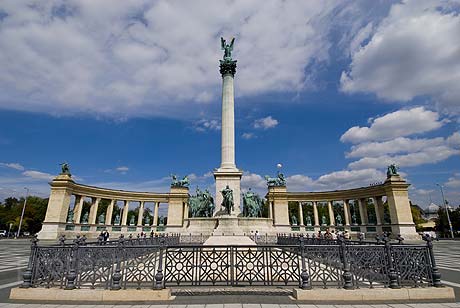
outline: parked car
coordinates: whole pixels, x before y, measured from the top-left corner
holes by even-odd
[[[6,237],[7,235],[7,231],[5,230],[0,230],[0,237]]]

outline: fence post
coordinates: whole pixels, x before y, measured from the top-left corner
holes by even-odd
[[[163,279],[164,277],[162,269],[163,263],[163,258],[164,242],[165,244],[164,239],[162,239],[160,240],[159,251],[159,262],[157,272],[155,275],[155,284],[154,289],[162,289],[163,287]]]
[[[431,271],[433,282],[433,286],[436,287],[442,287],[443,285],[441,282],[441,275],[437,267],[434,256],[433,249],[433,242],[432,244],[433,238],[428,234],[424,234],[422,237],[423,240],[426,241],[427,247],[428,247],[429,255],[431,263]]]
[[[121,266],[121,262],[120,260],[123,254],[124,250],[123,248],[125,239],[123,234],[121,234],[118,240],[118,249],[113,251],[115,255],[116,261],[116,265],[114,274],[112,276],[112,284],[110,289],[113,290],[120,290],[121,288],[120,283],[122,276],[120,268]]]
[[[307,289],[311,289],[311,286],[309,282],[309,278],[310,278],[308,273],[306,267],[304,252],[305,245],[304,242],[304,238],[302,234],[299,239],[300,246],[299,244],[299,246],[301,254],[302,270],[300,277],[301,277],[301,284],[300,288],[305,290]]]
[[[345,239],[343,235],[339,235],[338,239],[340,247],[339,250],[341,259],[343,266],[343,271],[344,287],[342,288],[349,290],[354,289],[354,287],[352,281],[352,275],[350,271],[350,265],[347,258],[347,252]]]
[[[383,240],[385,244],[385,250],[386,256],[388,260],[388,276],[390,281],[389,283],[389,287],[393,289],[397,289],[400,288],[398,281],[398,276],[394,268],[394,266],[391,253],[391,246],[389,237],[385,234],[383,238]]]
[[[65,243],[66,239],[65,235],[61,235],[58,240],[60,246],[65,246]]]
[[[403,243],[404,239],[401,235],[402,234],[398,234],[396,239],[398,240],[398,244],[405,244]]]
[[[77,259],[78,249],[80,244],[80,240],[81,239],[77,238],[73,241],[73,245],[70,252],[70,260],[69,264],[70,268],[66,278],[67,279],[66,283],[65,290],[70,290],[75,289],[75,281],[77,277],[77,269],[76,271],[77,263]]]
[[[36,234],[31,240],[31,252],[29,258],[28,265],[26,270],[23,274],[23,282],[21,286],[19,287],[24,288],[28,288],[32,286],[32,271],[35,266],[34,265],[36,249],[38,244],[39,239],[38,241]]]

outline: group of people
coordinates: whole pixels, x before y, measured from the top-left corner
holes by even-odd
[[[318,234],[312,234],[312,238],[323,239],[334,240],[340,237],[342,237],[345,239],[350,239],[350,233],[349,235],[348,231],[340,231],[325,229],[327,230],[323,233],[320,229],[317,233]],[[307,236],[308,238],[308,233]]]
[[[109,238],[110,235],[108,231],[104,230],[103,232],[102,230],[98,237],[98,241],[101,242],[106,242],[110,239]]]

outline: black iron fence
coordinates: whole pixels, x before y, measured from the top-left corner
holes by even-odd
[[[115,244],[97,245],[82,245],[77,241],[70,245],[40,247],[35,239],[32,243],[30,259],[22,287],[57,287],[66,289],[83,288],[103,288],[107,289],[148,288],[158,289],[175,286],[295,286],[307,289],[316,287],[349,289],[382,287],[397,288],[405,286],[441,286],[439,273],[434,260],[431,238],[425,237],[426,245],[411,245],[393,244],[385,237],[383,245],[351,244],[342,238],[328,244],[320,243],[311,244],[305,237],[296,237],[296,244],[260,244],[256,246],[206,246],[195,244],[182,245],[178,236],[157,237],[155,242],[142,244],[141,240],[135,245],[129,242],[137,242],[120,238]],[[288,241],[287,237],[280,236],[279,242]]]

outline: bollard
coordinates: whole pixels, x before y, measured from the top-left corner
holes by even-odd
[[[388,262],[388,268],[389,268],[388,273],[389,281],[390,279],[389,287],[393,289],[399,289],[400,287],[398,281],[398,276],[394,268],[394,266],[391,253],[391,246],[389,237],[385,234],[383,238],[384,243],[385,245],[385,249],[386,255]]]
[[[81,243],[81,239],[78,237],[73,241],[73,245],[70,252],[70,260],[69,264],[70,268],[67,275],[66,279],[67,279],[66,283],[65,290],[72,290],[76,288],[75,285],[75,281],[77,277],[77,271],[76,271],[78,260],[78,249]]]
[[[36,249],[38,245],[39,240],[37,239],[37,235],[33,235],[35,236],[31,239],[31,252],[29,258],[28,265],[26,270],[23,274],[23,282],[20,287],[23,288],[27,288],[32,287],[32,272],[34,265]]]
[[[307,289],[311,289],[311,285],[309,281],[309,275],[307,271],[306,266],[304,252],[305,247],[303,234],[301,235],[299,239],[299,246],[301,254],[302,266],[302,272],[300,276],[301,278],[301,284],[300,288],[305,290]]]
[[[433,282],[433,286],[436,287],[443,287],[443,285],[441,282],[441,275],[436,264],[436,263],[433,251],[433,242],[432,244],[433,238],[428,234],[424,234],[422,237],[423,240],[426,241],[427,246],[431,263],[431,269]]]
[[[164,276],[162,272],[163,254],[164,245],[164,241],[163,238],[160,242],[159,253],[159,260],[157,272],[155,275],[155,282],[154,289],[162,289],[163,287],[163,280]]]
[[[344,282],[344,284],[343,288],[347,290],[351,290],[354,289],[353,283],[352,280],[352,275],[350,271],[350,263],[348,262],[347,255],[346,242],[344,237],[341,233],[338,237],[339,247],[339,252],[343,267],[343,275],[342,275]]]

